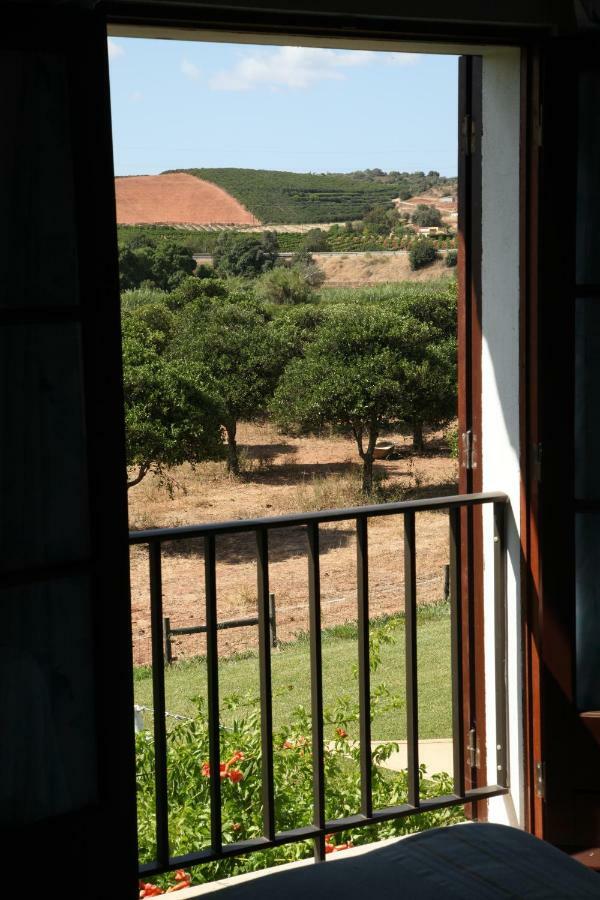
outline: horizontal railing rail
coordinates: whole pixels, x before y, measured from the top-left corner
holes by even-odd
[[[208,633],[208,625],[189,626],[172,628],[170,617],[163,617],[164,650],[165,662],[170,665],[174,660],[172,649],[173,637],[188,636]],[[259,616],[253,616],[218,622],[216,628],[220,631],[241,628],[245,628],[259,625]],[[273,648],[277,647],[277,625],[275,599],[275,594],[271,593],[269,597],[269,624],[271,645]]]
[[[142,874],[151,875],[313,838],[316,860],[325,860],[325,835],[443,808],[469,804],[508,792],[506,684],[506,581],[505,515],[508,498],[504,493],[479,493],[332,510],[135,532],[130,533],[130,544],[148,547],[150,583],[155,775],[156,859],[139,867]],[[220,535],[254,532],[256,544],[259,650],[263,836],[225,845],[222,839],[220,778],[210,778],[211,846],[183,855],[171,856],[169,844],[167,741],[163,647],[162,544],[199,538],[203,540],[206,619],[207,698],[210,772],[220,771],[220,715],[217,635],[221,626],[217,619],[216,538]],[[269,568],[269,531],[288,527],[305,527],[307,536],[308,592],[313,784],[313,821],[311,825],[281,832],[276,831],[274,791]],[[319,525],[347,520],[356,522],[359,714],[361,801],[358,814],[328,821],[325,816],[323,677],[321,645],[321,597]],[[404,603],[407,737],[407,803],[381,809],[373,809],[371,742],[371,694],[370,685],[368,519],[392,515],[402,516],[404,529]],[[417,647],[416,513],[448,509],[450,532],[450,586],[452,693],[453,793],[425,800],[419,793],[419,736]],[[496,780],[484,787],[466,788],[465,719],[463,688],[463,606],[461,598],[461,511],[487,504],[493,505],[494,531],[494,599],[496,722]]]

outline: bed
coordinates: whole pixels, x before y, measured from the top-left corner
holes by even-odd
[[[518,829],[500,825],[480,823],[434,829],[388,843],[383,847],[344,860],[340,854],[330,862],[290,869],[222,889],[223,900],[316,900],[323,897],[341,900],[393,900],[397,898],[480,900],[484,898],[528,898],[532,900],[592,898],[600,898],[600,876],[552,846]]]

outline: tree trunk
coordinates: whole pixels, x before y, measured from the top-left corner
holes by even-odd
[[[416,455],[422,455],[424,450],[423,427],[423,422],[415,422],[413,425],[413,449]]]
[[[239,460],[236,439],[236,421],[225,425],[225,429],[227,436],[227,469],[229,473],[235,476],[239,476]]]
[[[141,463],[139,466],[138,473],[133,479],[127,481],[127,490],[136,485],[140,483],[146,475],[150,469],[150,463]]]
[[[362,490],[365,495],[371,494],[373,485],[373,455],[366,451],[363,457],[362,489]]]
[[[361,456],[363,460],[363,467],[362,490],[364,494],[368,496],[372,493],[373,485],[373,473],[374,451],[378,435],[378,431],[376,425],[371,424],[368,433],[368,442],[366,450],[361,450]]]

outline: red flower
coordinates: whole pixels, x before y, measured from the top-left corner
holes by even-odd
[[[240,751],[236,751],[232,756],[228,762],[227,765],[229,766],[233,765],[237,762],[244,759],[244,754]]]
[[[336,728],[336,733],[340,738],[344,738],[348,736],[348,735],[345,729],[344,729],[340,727]]]
[[[243,773],[238,769],[233,769],[227,773],[232,782],[237,783],[244,779]]]
[[[240,823],[234,822],[231,827],[232,827],[232,831],[236,832],[241,830],[241,826],[242,827]]]
[[[288,740],[287,740],[283,743],[282,748],[285,749],[293,749],[295,745],[293,743]]]
[[[333,844],[325,842],[325,853],[327,854],[331,853],[335,851],[335,848]]]
[[[182,869],[176,871],[175,876],[175,880],[179,882],[180,881],[190,881],[191,877],[189,874]]]
[[[201,768],[201,772],[204,777],[210,777],[210,766],[208,762],[204,762]]]
[[[158,896],[164,894],[164,891],[157,885],[150,883],[144,883],[140,882],[140,900],[142,898]]]

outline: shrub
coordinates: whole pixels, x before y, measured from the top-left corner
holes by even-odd
[[[259,700],[251,701],[252,711],[245,717],[237,713],[231,727],[220,726],[220,773],[213,773],[210,768],[206,703],[199,699],[196,716],[168,730],[170,846],[171,855],[182,855],[198,847],[210,845],[210,782],[215,775],[220,778],[223,841],[228,844],[262,835],[261,774],[261,738]],[[302,706],[291,712],[287,723],[273,732],[276,830],[294,829],[312,820],[313,800],[312,719]],[[326,819],[341,818],[361,808],[360,745],[348,735],[357,731],[358,705],[345,695],[324,713],[325,747]],[[326,848],[329,853],[397,835],[408,834],[464,820],[463,809],[451,807],[327,836]],[[144,863],[156,858],[155,817],[154,742],[150,733],[142,732],[136,737],[138,832],[140,861]],[[244,856],[198,866],[192,871],[191,879],[195,884],[310,857],[312,845],[298,842]],[[392,742],[375,747],[372,754],[372,790],[375,809],[407,803],[408,785],[406,771],[395,772],[383,769],[383,764],[399,746]],[[451,777],[443,772],[427,778],[424,765],[420,767],[419,789],[422,799],[453,793]],[[372,672],[379,665],[381,645],[394,641],[388,623],[372,629],[370,641]],[[397,701],[383,684],[372,691],[372,717],[381,706],[397,707]],[[234,696],[225,699],[224,705],[238,710],[244,697]],[[156,879],[163,888],[173,881],[168,875]]]
[[[416,270],[424,267],[435,261],[437,254],[435,246],[429,239],[419,239],[414,244],[409,252],[409,260],[411,269]]]
[[[290,268],[282,267],[276,267],[262,275],[256,285],[255,292],[257,297],[264,302],[280,305],[286,304],[291,305],[308,302],[312,298],[313,291],[308,279],[304,277],[302,269],[295,267]]]
[[[449,249],[446,254],[445,259],[445,265],[448,267],[454,267],[457,265],[458,257],[458,251],[455,249]]]

